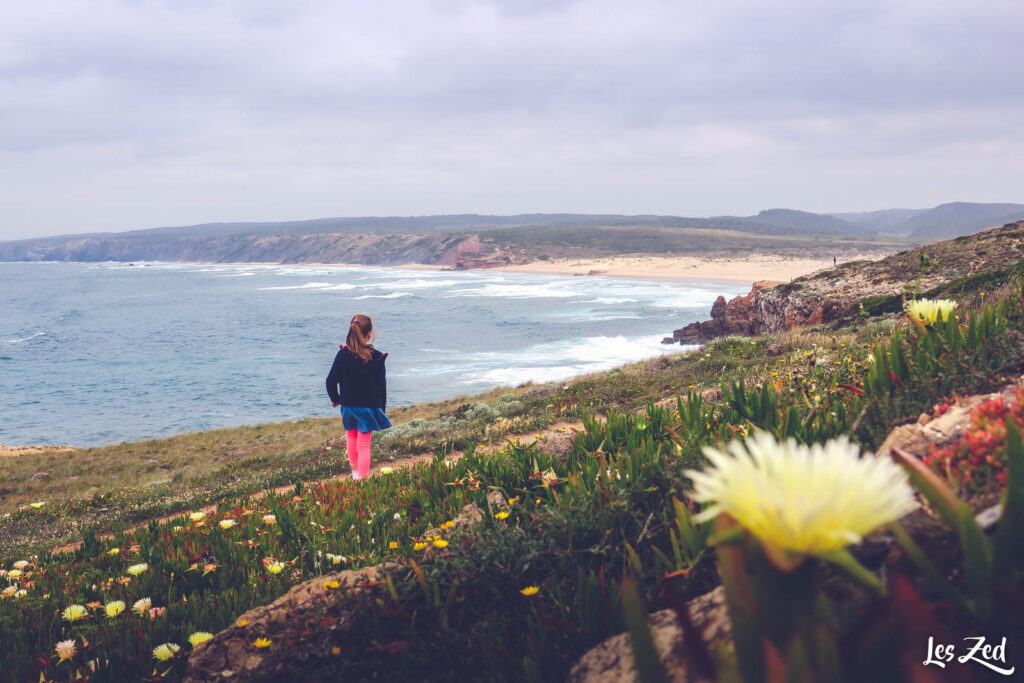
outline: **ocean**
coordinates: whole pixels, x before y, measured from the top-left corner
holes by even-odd
[[[0,444],[15,445],[50,443],[88,447],[214,428],[336,414],[325,395],[324,379],[353,313],[372,315],[377,329],[377,347],[388,353],[389,407],[448,398],[506,385],[559,380],[681,350],[659,342],[674,329],[707,316],[715,297],[746,293],[749,282],[647,281],[616,278],[537,275],[491,271],[445,271],[374,267],[136,263],[0,263]]]

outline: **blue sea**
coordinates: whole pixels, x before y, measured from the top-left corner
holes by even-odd
[[[504,385],[561,380],[680,350],[659,342],[674,329],[706,317],[716,296],[746,293],[749,282],[645,281],[615,278],[535,275],[492,271],[444,271],[374,267],[267,266],[148,263],[0,263],[0,443],[15,445],[50,443],[87,447],[221,427],[335,414],[325,394],[324,379],[353,313],[372,315],[377,329],[377,347],[388,352],[389,406],[443,399]]]

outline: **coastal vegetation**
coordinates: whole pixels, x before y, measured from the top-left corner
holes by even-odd
[[[365,482],[317,481],[348,469],[325,420],[258,426],[77,453],[82,478],[109,458],[158,484],[133,488],[96,476],[96,491],[65,499],[54,487],[39,499],[24,476],[38,460],[2,483],[18,501],[3,522],[0,662],[14,680],[174,680],[201,675],[205,655],[229,640],[260,665],[234,676],[270,680],[286,671],[307,680],[391,678],[397,680],[564,680],[582,655],[607,638],[628,630],[641,681],[666,680],[644,616],[659,609],[686,612],[686,603],[723,584],[732,636],[706,645],[691,628],[686,664],[702,676],[722,680],[910,680],[908,652],[920,650],[919,633],[1008,634],[1019,642],[1024,594],[1024,453],[1019,392],[979,403],[962,438],[922,460],[896,448],[890,459],[870,459],[895,427],[943,415],[963,396],[999,391],[1016,381],[1024,364],[1022,283],[1007,277],[929,305],[910,297],[906,309],[761,337],[721,337],[693,351],[558,384],[529,386],[403,410],[377,456],[396,460]],[[287,619],[260,620],[258,609],[301,584],[321,597],[315,609],[287,611]],[[994,536],[975,521],[975,513],[1001,499],[1002,516]],[[167,473],[146,472],[155,453],[176,452]],[[55,545],[77,534],[85,541],[71,552],[49,553]],[[337,571],[375,568],[353,587]],[[883,533],[882,552],[857,542],[873,533]],[[773,512],[785,508],[797,522],[787,528]],[[546,446],[558,433],[572,435],[560,449]],[[269,487],[292,483],[295,489],[256,495]],[[827,459],[828,466],[808,468],[809,458]]]

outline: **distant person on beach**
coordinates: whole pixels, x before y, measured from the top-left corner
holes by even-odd
[[[347,452],[351,467],[353,480],[365,479],[369,475],[371,455],[372,432],[390,428],[392,424],[385,414],[386,400],[386,381],[385,360],[388,354],[376,350],[372,343],[374,333],[371,317],[357,313],[351,320],[345,344],[340,347],[326,380],[326,389],[334,407],[341,406],[341,414],[347,437]]]

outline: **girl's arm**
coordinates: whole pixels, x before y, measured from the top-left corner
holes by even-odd
[[[326,387],[327,393],[331,400],[333,405],[337,406],[341,402],[339,388],[342,381],[342,351],[339,351],[335,358],[326,380]]]
[[[382,357],[380,364],[379,378],[379,382],[381,401],[381,409],[385,411],[386,407],[387,390],[386,383],[386,373],[384,361],[386,360],[388,354],[386,352]]]

